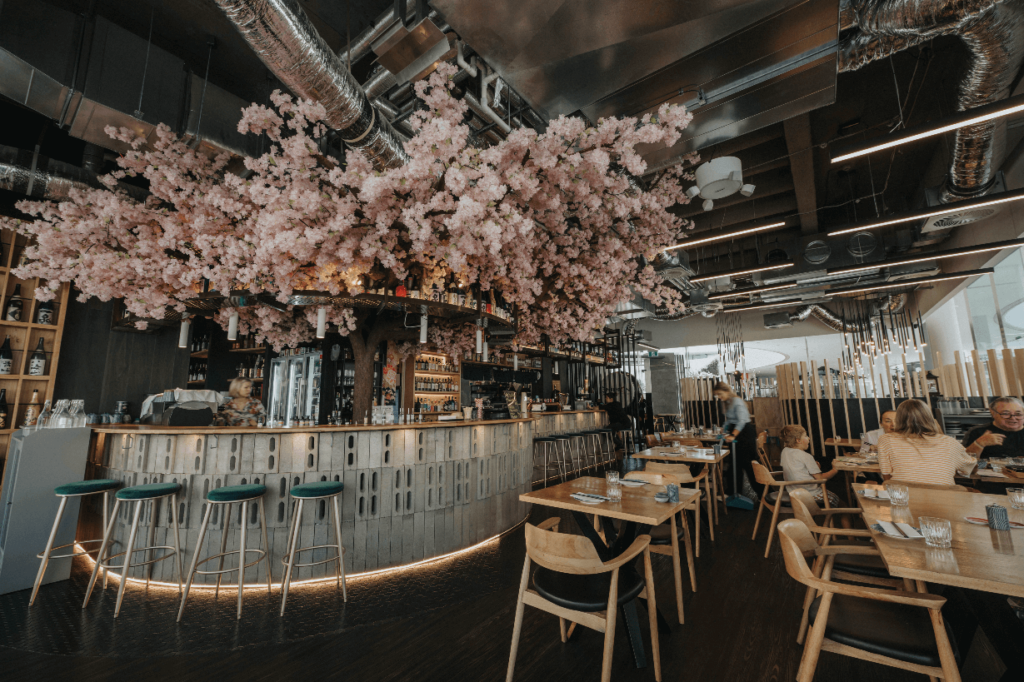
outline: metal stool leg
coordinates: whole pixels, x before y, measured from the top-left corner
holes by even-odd
[[[122,603],[126,585],[128,581],[128,576],[133,549],[144,500],[138,500],[134,502],[135,506],[133,514],[133,520],[126,548],[125,558],[123,564],[122,575],[118,591],[115,609],[114,618],[117,619]]]
[[[115,498],[115,504],[105,529],[103,538],[97,558],[87,589],[83,602],[82,609],[86,608],[90,599],[96,580],[100,568],[104,561],[104,555],[109,552],[109,546],[112,533],[113,527],[117,520],[117,516],[121,501]]]
[[[178,500],[177,493],[171,496],[169,503],[172,505],[172,520],[174,539],[175,567],[178,581],[179,595],[183,593],[182,575],[183,571],[182,567],[181,558],[182,554],[180,540],[178,510]]]
[[[272,563],[270,558],[271,550],[269,544],[264,499],[261,497],[259,501],[259,506],[262,530],[262,538],[263,548],[265,552],[265,557],[267,564],[267,583],[268,595],[271,591],[272,575]]]
[[[340,523],[341,513],[337,495],[335,495],[332,500],[334,515],[334,522],[338,554],[338,565],[340,582],[343,593],[343,601],[347,602],[347,591],[344,564],[344,553]]]
[[[285,609],[292,570],[295,560],[295,553],[299,529],[301,522],[301,516],[303,504],[303,500],[299,498],[296,508],[292,523],[288,547],[288,554],[285,572],[282,583],[282,601],[280,615],[283,617]]]
[[[109,497],[109,492],[103,492],[103,528],[106,528],[108,523]],[[109,569],[105,568],[102,568],[103,574],[103,590],[107,589]]]
[[[237,619],[241,619],[242,610],[245,562],[247,525],[248,501],[242,501],[242,519],[240,533],[239,560],[238,575],[237,606]]]
[[[215,504],[207,503],[207,508],[201,526],[200,532],[188,573],[182,598],[177,617],[177,622],[181,621],[183,613],[187,600],[194,577],[203,543]]]
[[[53,526],[46,545],[30,599],[29,606],[31,607],[34,603],[46,570],[57,531],[67,504],[67,497],[61,496],[59,507]]]
[[[222,512],[222,529],[220,549],[220,556],[218,562],[218,571],[222,571],[223,569],[226,550],[226,546],[230,520],[231,503],[225,503],[226,505]],[[216,581],[215,594],[215,600],[219,595],[219,589],[222,579],[222,573],[218,573]]]

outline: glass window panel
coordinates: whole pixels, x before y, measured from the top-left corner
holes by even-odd
[[[989,276],[981,276],[966,289],[966,293],[976,347],[980,351],[1003,347],[995,301],[993,295],[991,280]]]
[[[1024,348],[1024,250],[1019,250],[1005,259],[996,266],[994,275],[996,284],[997,296],[1003,323],[1008,348]]]

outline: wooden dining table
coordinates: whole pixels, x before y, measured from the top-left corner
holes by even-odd
[[[872,529],[872,535],[887,569],[893,576],[928,583],[948,585],[1011,596],[1024,597],[1024,529],[1001,531],[992,530],[988,526],[969,523],[964,517],[986,518],[986,504],[999,504],[1007,508],[1010,520],[1024,523],[1024,510],[1011,509],[1007,496],[911,487],[908,508],[893,508],[888,501],[868,498],[857,493],[857,503],[863,511],[864,520],[869,528],[880,520],[908,522],[916,526],[920,516],[944,518],[950,521],[952,532],[952,547],[947,549],[929,547],[923,539],[913,540],[895,539]],[[855,493],[867,487],[882,488],[876,485],[854,484]]]
[[[724,483],[722,479],[721,464],[724,459],[731,454],[731,449],[723,449],[719,455],[700,456],[685,452],[679,453],[674,447],[657,447],[647,449],[633,455],[636,459],[692,464],[709,464],[709,478],[711,486],[711,495],[716,504],[712,507],[714,518],[708,520],[718,524],[718,502],[724,502]]]
[[[622,554],[638,536],[644,534],[652,527],[666,522],[675,515],[699,503],[699,491],[680,487],[678,503],[658,502],[653,498],[656,491],[664,490],[662,486],[647,485],[636,487],[621,486],[621,500],[602,502],[598,504],[584,504],[571,496],[575,493],[586,493],[607,496],[608,484],[604,478],[584,476],[566,482],[520,495],[520,501],[566,510],[572,513],[584,536],[591,540],[603,561],[608,561]],[[622,608],[636,667],[641,668],[647,666],[634,600]],[[600,535],[588,516],[597,516],[601,526]],[[624,522],[618,530],[613,523],[605,523],[606,519],[615,519]],[[668,628],[667,624],[659,612],[660,627]]]

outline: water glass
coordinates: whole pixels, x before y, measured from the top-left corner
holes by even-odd
[[[903,484],[895,483],[888,483],[884,486],[889,494],[891,505],[895,507],[904,507],[909,505],[909,487]]]
[[[1024,510],[1024,488],[1007,488],[1006,492],[1011,504],[1011,508],[1019,510]]]
[[[946,548],[951,547],[951,543],[952,535],[950,522],[946,519],[921,516],[918,520],[920,525],[920,529],[925,538],[926,544],[931,547]]]
[[[609,489],[615,487],[615,488],[619,487],[620,475],[619,471],[609,471],[605,473],[606,478],[606,482],[608,485]]]
[[[607,496],[611,502],[616,502],[621,501],[622,497],[622,487],[617,484],[613,485],[609,485],[607,489]]]

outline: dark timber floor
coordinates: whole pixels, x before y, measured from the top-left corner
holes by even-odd
[[[279,595],[247,590],[245,615],[239,625],[234,619],[234,593],[230,589],[215,602],[205,593],[196,594],[181,625],[174,624],[177,590],[129,588],[119,622],[111,619],[115,590],[96,594],[87,611],[79,608],[86,578],[84,563],[78,565],[70,581],[45,587],[35,608],[27,610],[28,591],[0,597],[0,680],[236,680],[320,680],[503,680],[507,664],[517,586],[524,556],[522,528],[479,551],[431,566],[386,576],[351,581],[347,607],[332,586],[293,589],[285,618],[277,617]],[[777,545],[769,559],[763,559],[764,535],[751,542],[754,513],[733,510],[720,524],[716,544],[705,539],[698,564],[698,593],[685,592],[686,624],[661,637],[664,680],[703,681],[794,680],[802,649],[794,641],[803,591],[786,574]],[[599,680],[602,637],[584,629],[567,644],[560,643],[557,618],[527,608],[515,679],[519,681]],[[823,652],[815,679],[833,682],[869,679],[873,682],[924,680],[924,677]],[[964,682],[997,681],[1005,670],[984,634],[975,637],[963,669]],[[654,680],[653,669],[635,670],[621,624],[616,640],[613,680]],[[656,556],[657,593],[665,619],[675,623],[670,559]],[[642,606],[640,616],[648,656],[651,645]],[[551,515],[550,510],[537,508],[531,516],[535,523]]]

